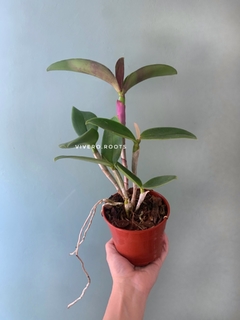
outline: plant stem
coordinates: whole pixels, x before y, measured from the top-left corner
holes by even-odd
[[[116,180],[119,186],[120,187],[123,194],[123,197],[124,201],[129,200],[128,193],[127,195],[127,191],[124,187],[124,184],[121,176],[117,169],[113,168],[112,170]]]
[[[132,207],[131,202],[128,196],[127,190],[124,187],[124,183],[122,178],[120,174],[117,169],[113,168],[113,172],[117,181],[121,187],[121,191],[122,191],[124,198],[123,196],[124,202],[124,206],[126,213],[127,217],[130,218],[130,214],[128,214],[132,211]]]
[[[127,161],[126,153],[125,142],[125,138],[123,138],[122,141],[122,145],[124,146],[121,152],[121,161],[124,167],[128,168]],[[127,191],[129,187],[128,184],[128,180],[126,176],[124,176],[124,186]]]
[[[103,165],[99,164],[99,166],[102,171],[105,175],[111,182],[114,186],[119,194],[124,198],[123,194],[119,185],[116,180],[113,176],[109,171],[107,167]],[[92,148],[93,154],[96,159],[100,159],[102,158],[97,149],[96,148]]]
[[[132,171],[136,176],[137,174],[137,168],[139,155],[140,151],[139,144],[133,146],[132,161]],[[137,189],[137,185],[135,184],[133,184],[133,191],[131,201],[132,206],[135,207],[136,203]]]
[[[121,91],[119,94],[119,98],[116,103],[117,115],[119,120],[121,124],[126,125],[126,111],[125,100],[125,96]],[[126,150],[127,149],[123,148],[121,154],[121,161],[123,166],[127,168],[128,168],[127,163]],[[126,190],[128,190],[128,181],[127,177],[124,176],[124,185]],[[125,138],[123,138],[122,141],[122,145],[125,146]]]

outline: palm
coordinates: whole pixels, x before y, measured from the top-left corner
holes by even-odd
[[[141,292],[149,292],[154,284],[157,278],[159,271],[166,256],[168,251],[168,242],[167,237],[165,234],[163,237],[163,248],[162,252],[161,257],[156,260],[152,263],[145,267],[136,267],[130,263],[127,259],[122,256],[117,252],[112,239],[108,242],[106,246],[107,252],[107,258],[110,270],[114,283],[125,284],[129,286],[132,286],[136,289]]]

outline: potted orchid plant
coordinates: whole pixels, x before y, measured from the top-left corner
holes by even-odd
[[[70,254],[76,255],[82,264],[83,269],[89,280],[89,276],[86,271],[83,262],[78,253],[79,247],[84,240],[87,232],[90,227],[98,205],[103,203],[102,214],[110,229],[117,250],[131,262],[135,265],[142,266],[154,261],[161,253],[161,240],[170,211],[170,205],[164,197],[152,189],[176,179],[175,175],[156,176],[143,183],[137,173],[137,168],[140,151],[140,143],[145,140],[177,139],[182,138],[196,139],[195,135],[183,129],[170,127],[157,127],[147,129],[141,132],[138,125],[134,122],[135,134],[126,126],[126,109],[125,96],[129,90],[140,82],[153,77],[173,75],[178,73],[172,66],[161,64],[156,64],[145,66],[133,72],[125,78],[124,73],[124,59],[120,58],[117,62],[115,68],[115,75],[105,66],[95,61],[84,59],[71,59],[59,61],[50,65],[47,70],[63,70],[84,73],[97,77],[110,84],[114,88],[118,95],[116,103],[116,115],[108,119],[100,117],[89,111],[83,111],[72,107],[72,125],[78,137],[68,142],[60,144],[60,148],[66,149],[75,148],[82,150],[87,148],[92,150],[92,157],[87,157],[83,155],[62,155],[55,158],[56,160],[69,158],[98,164],[103,173],[110,181],[116,190],[115,194],[108,198],[99,200],[93,207],[80,231],[75,251]],[[129,167],[126,154],[126,140],[130,140],[132,144],[131,166]],[[101,144],[97,144],[99,139],[99,127],[103,132]],[[80,297],[68,306],[72,305],[82,297],[90,282],[88,282]],[[129,180],[133,185],[129,189]]]

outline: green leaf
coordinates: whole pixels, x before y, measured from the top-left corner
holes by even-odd
[[[145,183],[144,183],[142,187],[145,189],[149,189],[154,188],[161,185],[165,184],[175,179],[177,179],[177,177],[173,175],[167,175],[163,176],[160,176],[153,178],[149,180]]]
[[[136,140],[132,132],[125,126],[120,123],[117,122],[109,119],[103,118],[94,118],[89,120],[85,123],[89,124],[90,123],[99,127],[105,130],[108,130],[124,138],[126,138],[134,141],[135,142]]]
[[[91,145],[89,146],[95,145],[98,139],[99,135],[97,131],[94,129],[92,128],[79,137],[73,140],[59,145],[60,148],[78,148],[78,146],[83,145]]]
[[[161,64],[153,64],[155,65],[151,65],[145,66],[135,71],[125,78],[123,86],[123,92],[125,93],[132,87],[140,82],[141,82],[147,79],[154,77],[162,76],[171,75],[177,74],[177,70],[172,67],[167,65]]]
[[[86,59],[67,59],[69,60],[64,60],[56,62],[50,65],[47,69],[47,71],[60,70],[71,71],[83,73],[91,75],[99,78],[102,80],[107,82],[112,85],[117,92],[121,92],[117,81],[115,77],[111,71],[105,66],[95,61]]]
[[[158,127],[156,128],[147,129],[141,133],[141,139],[175,139],[182,138],[197,139],[195,135],[183,129],[171,127]]]
[[[140,179],[134,174],[129,170],[121,164],[118,161],[115,165],[118,170],[130,180],[134,183],[140,188],[142,188],[142,183]]]
[[[90,119],[97,116],[94,113],[85,111],[81,111],[74,107],[72,109],[71,119],[72,117],[72,124],[74,129],[76,133],[80,136],[90,129],[91,128],[97,130],[97,127],[89,124],[90,125],[86,125],[85,122],[89,119]]]
[[[112,163],[116,163],[118,160],[121,154],[122,146],[122,142],[123,144],[122,138],[107,130],[104,130],[102,141],[102,153],[101,151],[102,157],[106,159]],[[117,117],[113,117],[112,120],[118,122],[119,124],[119,121]]]
[[[60,155],[62,156],[55,157],[54,160],[55,161],[62,159],[67,159],[67,158],[69,159],[80,160],[94,163],[112,167],[114,165],[105,160],[101,159],[97,159],[89,157],[79,156],[70,156]]]

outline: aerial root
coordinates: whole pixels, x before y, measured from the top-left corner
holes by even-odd
[[[81,295],[75,300],[72,303],[68,304],[67,308],[68,308],[72,307],[75,303],[82,299],[85,293],[91,282],[91,279],[84,265],[83,261],[78,254],[80,246],[84,241],[86,237],[86,235],[91,226],[93,219],[95,215],[96,211],[98,205],[104,203],[110,205],[123,205],[123,203],[119,202],[113,202],[112,200],[108,199],[104,199],[100,200],[94,205],[84,223],[79,233],[78,239],[75,250],[69,254],[71,255],[75,255],[81,263],[82,269],[85,274],[87,278],[87,283],[83,290],[82,291]]]

